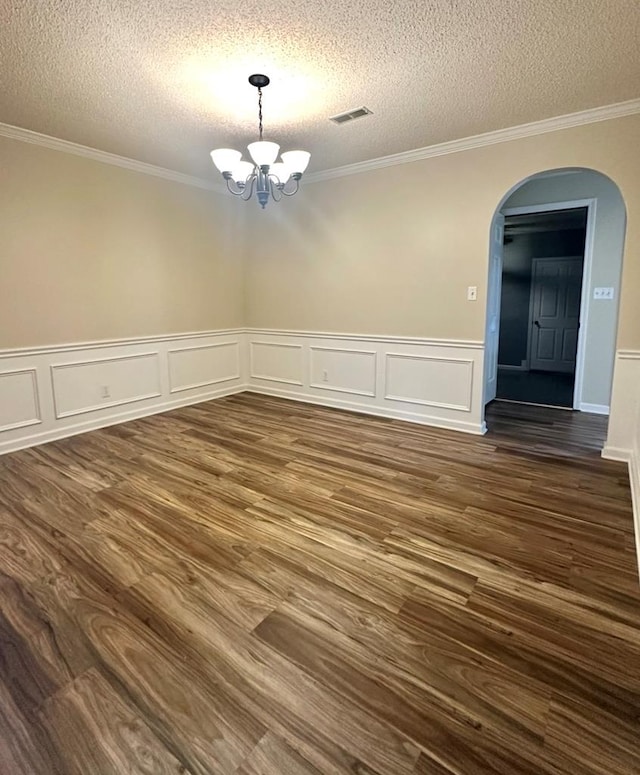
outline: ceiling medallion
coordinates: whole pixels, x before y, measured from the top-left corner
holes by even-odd
[[[295,150],[282,153],[280,162],[276,162],[281,147],[276,143],[263,140],[262,89],[271,82],[267,75],[255,74],[249,77],[249,83],[258,89],[259,140],[248,145],[247,149],[253,162],[242,160],[242,152],[227,148],[217,149],[211,152],[212,161],[225,179],[229,191],[247,202],[255,192],[260,205],[264,209],[270,196],[276,201],[280,201],[281,197],[294,195],[299,190],[299,182],[309,162],[310,152]]]

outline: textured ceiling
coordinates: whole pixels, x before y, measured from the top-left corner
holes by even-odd
[[[278,141],[284,150],[299,147],[312,151],[312,172],[640,96],[640,0],[276,0],[272,2],[211,0],[0,0],[0,121],[200,177],[217,178],[207,153],[216,146],[244,147],[256,137],[256,92],[245,80],[253,72],[264,72],[273,79],[264,96],[265,138]],[[327,117],[362,105],[369,107],[374,115],[338,127]]]

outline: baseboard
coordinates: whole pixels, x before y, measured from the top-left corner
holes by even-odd
[[[276,397],[298,402],[322,406],[390,419],[410,422],[427,426],[459,431],[475,435],[483,435],[487,431],[485,423],[478,424],[452,419],[448,419],[384,407],[376,407],[354,401],[348,401],[331,397],[318,396],[282,389],[252,384],[245,389],[249,392]]]
[[[634,530],[636,550],[636,556],[638,564],[639,578],[640,580],[640,455],[634,450],[631,455],[629,462],[629,474],[631,490]]]
[[[632,450],[628,449],[614,447],[607,445],[605,445],[602,450],[601,455],[602,458],[614,461],[629,463],[632,456]]]
[[[580,403],[578,409],[583,412],[604,415],[609,415],[610,409],[609,405],[605,405],[586,403]]]
[[[398,410],[380,409],[355,402],[336,399],[328,397],[320,397],[274,388],[251,385],[237,385],[232,387],[215,390],[154,404],[150,406],[139,406],[131,410],[70,425],[39,433],[35,433],[12,440],[0,443],[0,455],[6,454],[95,430],[166,412],[175,409],[245,392],[267,395],[307,404],[311,404],[385,418],[405,421],[428,426],[459,431],[475,435],[483,435],[488,430],[485,423],[478,425]]]
[[[57,428],[53,430],[21,437],[12,441],[0,442],[0,455],[43,444],[106,427],[116,425],[179,408],[204,402],[243,392],[247,389],[245,385],[241,385],[228,388],[223,388],[196,395],[171,400],[149,406],[145,406],[119,413]]]

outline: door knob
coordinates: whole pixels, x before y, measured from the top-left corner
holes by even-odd
[[[535,320],[534,323],[537,328],[540,328],[540,324],[538,320]]]

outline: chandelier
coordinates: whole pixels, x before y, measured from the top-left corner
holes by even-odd
[[[212,151],[211,156],[213,162],[226,181],[228,190],[234,195],[248,201],[255,192],[260,205],[264,209],[270,196],[277,202],[284,196],[291,196],[298,192],[300,180],[309,162],[310,152],[295,150],[282,153],[280,161],[276,161],[280,148],[279,144],[263,140],[262,89],[271,82],[267,75],[253,74],[247,81],[258,90],[259,140],[248,145],[247,149],[253,161],[242,160],[242,153],[233,149],[223,148]]]

